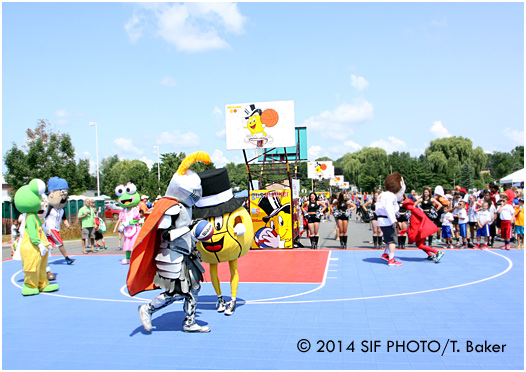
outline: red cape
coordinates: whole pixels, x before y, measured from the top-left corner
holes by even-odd
[[[160,234],[158,228],[161,218],[168,209],[173,206],[179,204],[175,198],[164,197],[157,201],[148,219],[146,219],[133,248],[127,279],[127,283],[128,291],[131,296],[143,291],[156,289],[157,287],[152,283],[157,270],[155,260],[160,244]]]
[[[417,242],[430,236],[434,234],[438,231],[438,227],[429,219],[421,209],[412,207],[407,208],[411,213],[410,225],[407,233],[409,240],[409,244]]]

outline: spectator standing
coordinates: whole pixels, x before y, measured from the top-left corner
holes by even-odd
[[[442,229],[442,236],[445,240],[445,249],[449,249],[453,248],[452,239],[452,234],[451,232],[453,224],[454,219],[453,215],[450,211],[449,207],[444,207],[443,209],[444,213],[441,215]]]
[[[482,205],[482,210],[479,210],[477,214],[477,223],[478,227],[477,234],[477,243],[476,248],[484,249],[488,248],[489,239],[490,235],[490,227],[492,216],[489,210],[488,211],[490,201],[484,201]],[[485,237],[485,244],[481,247],[480,243],[481,237]]]
[[[371,222],[374,248],[381,248],[383,245],[382,239],[383,235],[380,226],[378,226],[378,217],[376,213],[376,204],[378,200],[378,196],[382,193],[378,190],[373,193],[372,198],[363,205],[364,209],[366,212],[369,206],[372,213],[370,213],[371,217]]]
[[[13,256],[17,247],[17,241],[19,233],[19,224],[18,219],[14,219],[11,228],[11,256]]]
[[[501,221],[501,237],[504,241],[504,246],[500,248],[502,249],[510,250],[510,242],[512,235],[511,225],[515,212],[511,204],[509,204],[508,196],[504,194],[500,197],[503,201],[499,207],[497,211],[499,214]]]
[[[147,204],[148,196],[144,195],[142,195],[141,198],[141,200],[138,206],[139,206],[139,211],[142,211],[143,213],[144,218],[147,219],[150,213]]]
[[[518,207],[515,208],[515,231],[517,242],[517,248],[522,249],[524,249],[524,198],[519,198],[518,201]]]
[[[325,204],[321,201],[318,200],[318,196],[314,192],[310,192],[308,202],[307,200],[302,207],[304,211],[308,217],[308,221],[309,237],[311,241],[311,249],[317,249],[319,240],[319,228],[320,220],[326,208]]]
[[[83,253],[86,254],[86,249],[85,240],[90,240],[92,249],[94,249],[95,245],[95,234],[94,230],[95,224],[94,220],[95,218],[95,212],[93,208],[93,201],[90,199],[86,199],[85,204],[79,211],[79,217],[78,217],[81,221],[81,226],[82,230],[81,234]]]

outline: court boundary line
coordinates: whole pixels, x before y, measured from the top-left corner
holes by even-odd
[[[241,300],[240,303],[249,304],[290,304],[313,303],[336,302],[364,300],[395,297],[413,295],[453,289],[476,284],[496,278],[505,274],[511,270],[513,266],[513,262],[507,257],[490,250],[484,250],[490,253],[503,258],[508,261],[508,267],[503,271],[490,277],[467,283],[446,287],[413,292],[408,292],[395,294],[339,299],[323,299],[311,300],[289,301],[276,301],[276,300],[296,297],[315,292],[321,289],[325,286],[327,277],[329,264],[331,261],[331,251],[328,253],[326,266],[322,283],[317,287],[311,290],[297,294],[267,299],[247,300]],[[98,301],[109,302],[116,302],[139,303],[148,302],[151,300],[138,297],[132,297],[128,294],[124,292],[126,285],[121,288],[120,293],[133,300],[110,299],[92,298],[82,297],[41,292],[40,294],[64,298]],[[24,270],[19,270],[12,275],[11,282],[15,287],[23,288],[15,282],[15,277]],[[200,304],[215,304],[215,302],[197,302]],[[257,283],[260,284],[277,284],[275,283]],[[294,283],[297,284],[313,284],[311,283]],[[283,284],[292,284],[290,283],[280,283]]]

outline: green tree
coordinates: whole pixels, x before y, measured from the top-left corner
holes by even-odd
[[[461,168],[461,171],[458,180],[458,185],[466,189],[467,190],[473,187],[473,173],[474,173],[473,169],[468,162],[465,162]]]
[[[90,185],[92,179],[89,174],[89,161],[87,168],[84,162],[75,160],[75,150],[69,134],[56,133],[51,130],[51,124],[46,120],[38,120],[35,130],[29,128],[26,132],[27,138],[25,148],[25,152],[17,147],[16,143],[4,154],[4,163],[8,171],[4,174],[6,181],[12,186],[14,191],[34,178],[38,178],[47,183],[52,176],[59,176],[67,180],[69,187],[70,194],[76,194],[84,192]]]

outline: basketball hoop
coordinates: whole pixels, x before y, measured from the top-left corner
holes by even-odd
[[[258,158],[264,154],[265,148],[263,147],[268,141],[268,139],[264,137],[260,137],[262,138],[250,138],[250,140],[249,141],[257,147],[254,149],[255,157],[259,157]]]

